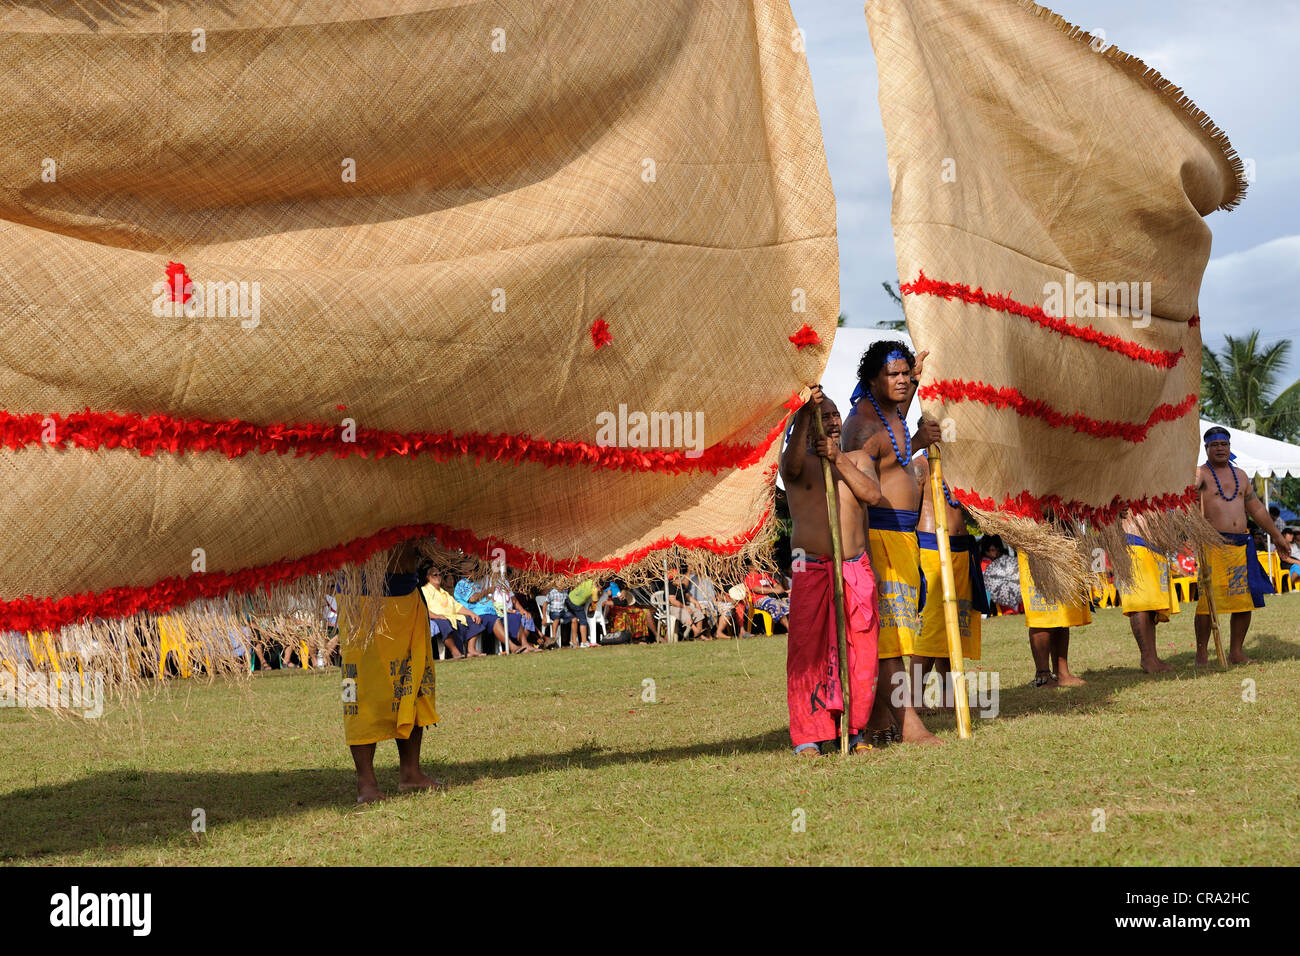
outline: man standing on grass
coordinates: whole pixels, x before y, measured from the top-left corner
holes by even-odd
[[[1244,472],[1231,464],[1230,434],[1225,428],[1214,426],[1206,431],[1204,437],[1207,461],[1197,468],[1196,485],[1205,519],[1222,535],[1223,545],[1204,549],[1207,562],[1205,576],[1211,583],[1216,613],[1231,613],[1229,662],[1239,664],[1252,662],[1242,651],[1254,607],[1264,607],[1264,595],[1276,592],[1258,559],[1255,542],[1247,530],[1247,514],[1270,536],[1277,547],[1285,552],[1290,550]],[[1195,622],[1197,667],[1208,665],[1208,645],[1211,629],[1206,595],[1202,594],[1197,607]]]
[[[871,724],[875,741],[891,736],[906,742],[940,744],[939,740],[927,730],[915,710],[907,686],[903,657],[913,653],[923,600],[918,538],[916,534],[922,490],[910,465],[914,450],[939,442],[938,424],[923,420],[915,437],[909,434],[904,415],[914,396],[927,352],[915,359],[902,341],[873,342],[861,359],[858,371],[861,396],[844,427],[841,446],[846,451],[866,450],[881,490],[879,505],[868,506],[865,525],[878,598],[880,677],[886,692],[877,695]]]
[[[842,547],[849,678],[851,682],[850,747],[856,753],[872,749],[862,738],[876,697],[878,661],[875,583],[865,557],[864,506],[880,501],[880,488],[873,475],[868,456],[864,451],[841,452],[838,447],[841,419],[833,403],[824,397],[820,386],[813,386],[811,397],[798,412],[780,466],[792,521],[791,546],[805,556],[794,564],[788,625],[787,683],[791,738],[797,755],[816,757],[823,746],[835,744],[838,719],[844,708],[839,669],[837,623],[833,583],[833,551],[822,459],[830,460],[837,496]],[[817,439],[811,421],[816,407],[821,406],[826,437]]]
[[[1069,671],[1068,658],[1071,627],[1085,626],[1091,623],[1091,609],[1082,596],[1068,603],[1059,603],[1048,600],[1038,591],[1034,583],[1026,553],[1021,550],[1018,555],[1021,591],[1032,656],[1036,670],[1031,686],[1038,687],[1081,686],[1086,682]]]
[[[377,742],[394,738],[399,753],[399,792],[443,787],[422,772],[419,765],[423,728],[436,723],[434,659],[427,608],[418,586],[419,551],[409,543],[396,549],[382,596],[340,594],[338,620],[342,651],[344,732],[354,760],[357,777],[357,803],[367,803],[385,799],[373,769]],[[368,641],[358,638],[358,622],[368,622],[377,609],[378,627]]]
[[[1169,671],[1172,667],[1158,657],[1156,649],[1156,624],[1168,622],[1172,614],[1181,611],[1173,588],[1169,562],[1165,555],[1156,553],[1147,542],[1145,520],[1142,515],[1127,510],[1121,520],[1133,569],[1133,579],[1129,588],[1120,590],[1121,606],[1129,621],[1139,648],[1141,669],[1149,675]]]

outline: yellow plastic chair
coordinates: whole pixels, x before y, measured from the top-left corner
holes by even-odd
[[[755,617],[761,617],[763,624],[765,636],[773,636],[773,620],[770,613],[753,606],[753,595],[746,590],[745,619],[747,623],[747,627],[753,634]]]
[[[1177,599],[1181,603],[1188,603],[1196,599],[1193,590],[1197,584],[1197,578],[1193,576],[1182,576],[1173,578],[1173,585]]]

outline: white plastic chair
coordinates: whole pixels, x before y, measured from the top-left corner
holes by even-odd
[[[598,607],[595,612],[588,615],[588,626],[589,638],[593,645],[600,643],[597,633],[598,629],[607,635],[607,627],[603,611],[603,607]]]
[[[662,623],[665,629],[665,633],[671,634],[672,622],[669,618],[667,610],[667,602],[665,593],[662,591],[652,591],[650,594],[651,603],[654,610],[654,616],[656,624]]]

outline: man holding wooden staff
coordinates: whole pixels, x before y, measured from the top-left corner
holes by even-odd
[[[1267,532],[1280,549],[1288,547],[1244,472],[1231,464],[1230,433],[1220,425],[1206,431],[1204,438],[1207,460],[1197,469],[1196,484],[1205,518],[1222,536],[1223,544],[1205,549],[1205,577],[1211,584],[1215,613],[1230,613],[1230,649],[1228,660],[1235,664],[1251,663],[1242,650],[1253,610],[1264,605],[1264,595],[1276,592],[1258,559],[1254,540],[1247,532],[1247,515]],[[1196,666],[1207,666],[1210,631],[1210,610],[1206,595],[1202,593],[1196,610],[1195,629],[1197,646]]]
[[[841,448],[867,452],[870,471],[877,475],[882,493],[878,505],[869,507],[866,523],[872,568],[876,578],[880,624],[879,652],[881,676],[887,689],[878,695],[871,725],[874,737],[931,745],[942,743],[924,727],[907,691],[904,656],[912,655],[924,598],[916,529],[923,492],[910,465],[915,450],[938,443],[940,436],[938,424],[922,420],[915,436],[909,434],[904,415],[915,394],[927,351],[915,357],[902,341],[881,341],[872,344],[861,358],[858,371],[860,396],[843,432]]]
[[[791,544],[795,554],[788,621],[787,680],[791,738],[796,754],[809,757],[821,755],[823,746],[833,747],[844,706],[840,678],[833,582],[833,545],[822,459],[831,462],[844,558],[843,575],[850,689],[850,750],[856,754],[872,749],[861,737],[876,698],[878,626],[875,603],[875,582],[865,554],[866,540],[863,525],[866,507],[881,498],[866,452],[840,452],[841,417],[834,404],[814,384],[810,398],[796,414],[780,466],[792,521]],[[817,437],[811,420],[820,407],[826,436]]]

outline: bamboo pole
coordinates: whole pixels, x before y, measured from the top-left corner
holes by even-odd
[[[832,543],[834,595],[836,618],[839,675],[843,707],[840,720],[840,739],[841,755],[849,756],[849,742],[851,711],[851,697],[843,575],[843,552],[836,491],[831,463],[823,456],[821,462],[826,489],[828,517]],[[815,425],[818,438],[826,437],[820,404],[815,405]]]
[[[1211,629],[1215,644],[1218,663],[1221,670],[1227,670],[1227,660],[1222,645],[1220,628],[1214,598],[1206,550],[1202,547],[1197,550],[1198,578],[1198,585],[1201,593],[1205,596],[1208,615],[1210,619]]]
[[[959,623],[959,612],[947,518],[946,499],[943,493],[943,484],[940,447],[934,444],[929,451],[930,485],[936,524],[936,535],[940,559],[944,614],[948,644],[951,676],[955,695],[955,710],[960,740],[970,739],[972,735],[967,685],[964,670],[964,658]]]

